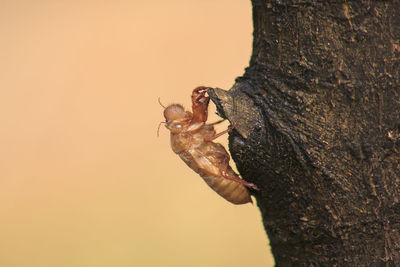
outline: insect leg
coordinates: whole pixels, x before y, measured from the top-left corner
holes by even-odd
[[[210,138],[205,139],[206,143],[207,142],[211,141],[225,134],[230,132],[234,129],[236,124],[234,122],[233,125],[230,126],[225,130],[217,134],[216,134]],[[217,123],[219,123],[218,121]]]
[[[207,87],[201,86],[194,89],[192,93],[192,106],[193,116],[191,122],[191,124],[206,122],[208,117],[208,111],[209,97],[206,97],[205,94],[208,90],[209,87]]]
[[[227,172],[223,172],[222,174],[225,179],[231,180],[244,185],[245,186],[251,188],[255,190],[259,190],[259,188],[252,183],[247,182],[244,180],[235,175],[231,174],[230,176]]]
[[[210,90],[211,88],[212,87],[199,86],[193,90],[192,97],[192,102],[201,103],[203,103],[199,100],[204,97],[205,97],[205,95],[209,88]]]
[[[216,125],[225,121],[227,119],[221,119],[221,120],[208,124],[207,125],[211,126]]]

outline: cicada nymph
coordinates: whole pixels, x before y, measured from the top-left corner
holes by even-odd
[[[230,157],[227,151],[221,144],[213,142],[214,139],[229,131],[229,129],[221,133],[217,134],[212,123],[207,125],[209,97],[204,96],[210,87],[201,86],[194,89],[192,95],[192,112],[185,110],[181,104],[171,104],[164,109],[165,127],[171,131],[171,146],[173,151],[192,169],[199,174],[212,189],[228,201],[234,204],[243,204],[251,202],[251,200],[248,188],[258,189],[255,185],[242,180],[233,170],[229,164]]]

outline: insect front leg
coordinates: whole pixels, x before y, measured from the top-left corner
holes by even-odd
[[[192,105],[193,117],[191,122],[192,124],[199,123],[204,123],[206,122],[208,117],[208,113],[209,97],[204,96],[210,87],[207,87],[201,86],[194,89],[192,95]]]
[[[202,102],[202,98],[207,98],[209,97],[205,97],[205,93],[209,90],[207,89],[211,89],[211,87],[200,86],[196,88],[195,88],[192,93],[192,102],[195,103],[201,104]]]

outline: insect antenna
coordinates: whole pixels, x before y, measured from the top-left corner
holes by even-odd
[[[159,137],[159,130],[162,123],[167,123],[165,122],[160,122],[157,129],[157,137]],[[160,97],[158,97],[158,103],[165,109],[166,108],[161,102]]]
[[[158,101],[161,106],[165,109],[166,108],[161,102],[160,97],[158,97]]]
[[[160,122],[158,126],[157,133],[157,137],[159,137],[159,130],[162,123],[167,123],[165,122]]]

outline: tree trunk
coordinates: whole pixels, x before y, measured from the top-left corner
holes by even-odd
[[[335,1],[330,2],[305,0],[279,1],[253,0],[254,43],[250,65],[229,92],[219,89],[210,90],[210,96],[217,106],[219,114],[236,124],[229,138],[231,154],[243,178],[259,187],[260,191],[254,192],[270,242],[277,266],[400,266],[400,33],[400,1]]]

